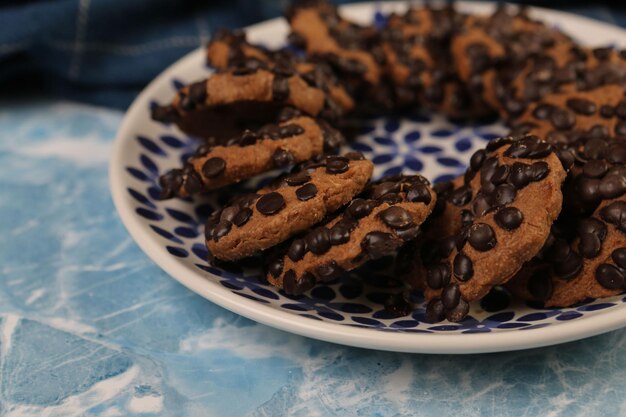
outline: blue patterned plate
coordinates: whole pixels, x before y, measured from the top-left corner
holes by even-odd
[[[254,265],[239,265],[228,270],[208,266],[203,239],[203,223],[208,214],[228,198],[224,193],[208,198],[158,201],[158,175],[179,165],[197,143],[173,127],[150,121],[150,106],[170,100],[178,86],[198,80],[211,72],[204,64],[204,51],[198,50],[180,60],[158,77],[143,91],[130,108],[118,133],[110,166],[110,185],[115,205],[126,227],[142,249],[166,272],[193,291],[226,308],[256,321],[302,335],[349,345],[388,350],[433,353],[471,353],[520,349],[564,342],[615,329],[626,324],[626,299],[621,296],[587,302],[567,309],[539,309],[523,304],[510,304],[506,301],[489,305],[472,305],[471,315],[459,323],[425,323],[423,302],[409,316],[394,318],[384,309],[383,302],[398,289],[382,286],[377,278],[382,273],[372,266],[356,275],[348,275],[335,284],[318,286],[303,296],[289,296],[259,280],[260,269]],[[507,131],[500,121],[488,124],[458,124],[439,115],[423,115],[410,118],[384,118],[367,123],[356,141],[348,145],[352,149],[361,151],[376,164],[375,176],[403,171],[409,173],[420,172],[435,182],[449,179],[462,172],[472,152],[484,146],[487,141]],[[586,35],[581,41],[596,45],[607,44],[626,38],[624,30],[572,15],[540,9],[532,9],[536,16],[560,26],[573,35]],[[280,18],[249,27],[247,31],[252,41],[276,47],[284,41],[288,29]],[[341,11],[352,19],[363,22],[384,18],[389,11],[405,8],[402,3],[385,3],[384,5],[362,4],[344,7]],[[460,8],[485,13],[492,7],[488,4],[460,4]],[[257,185],[249,182],[243,188]]]

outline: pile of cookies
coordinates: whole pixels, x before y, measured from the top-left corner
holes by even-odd
[[[160,177],[163,198],[184,197],[226,187],[281,167],[285,173],[252,194],[235,195],[229,204],[209,216],[205,234],[211,262],[234,261],[260,253],[265,256],[267,281],[289,294],[301,294],[320,282],[329,282],[371,260],[402,253],[399,274],[410,291],[422,291],[428,303],[427,316],[432,321],[460,321],[469,313],[469,303],[486,296],[494,287],[504,286],[514,296],[548,306],[570,306],[585,299],[620,294],[626,287],[626,53],[606,47],[592,49],[580,46],[564,33],[530,17],[524,8],[500,6],[489,16],[461,14],[451,6],[412,8],[402,14],[391,14],[382,28],[355,24],[342,18],[333,4],[312,0],[295,2],[285,14],[291,28],[288,47],[274,51],[248,42],[243,32],[217,32],[206,49],[207,64],[216,70],[209,78],[181,88],[170,104],[154,108],[153,120],[175,124],[183,131],[203,140],[195,153],[181,166]],[[459,119],[498,115],[512,128],[509,136],[495,140],[472,155],[467,172],[449,183],[433,185],[420,175],[398,175],[372,181],[373,164],[358,153],[337,154],[345,140],[346,127],[373,113],[410,111],[425,108]]]

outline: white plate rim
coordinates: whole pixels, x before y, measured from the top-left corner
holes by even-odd
[[[355,347],[402,352],[442,354],[461,354],[494,352],[518,350],[558,344],[593,336],[626,326],[625,304],[606,311],[599,311],[576,320],[562,322],[557,325],[520,331],[488,333],[456,334],[385,332],[364,328],[352,327],[337,323],[318,321],[292,314],[236,295],[216,282],[208,280],[197,271],[178,261],[165,250],[153,237],[148,227],[139,220],[125,192],[123,174],[124,170],[120,163],[135,119],[139,113],[145,111],[149,96],[154,86],[171,77],[189,60],[204,51],[201,47],[184,56],[158,75],[135,99],[126,113],[114,140],[109,167],[109,185],[114,205],[124,225],[133,239],[146,255],[168,274],[190,290],[224,308],[254,321],[285,331],[312,338]],[[549,21],[567,20],[571,25],[581,25],[626,32],[619,27],[569,13],[531,6],[530,12]],[[406,2],[393,2],[385,3],[365,2],[342,6],[340,11],[350,17],[357,17],[374,7],[387,11],[406,7]],[[252,36],[271,27],[285,24],[282,18],[276,18],[243,28]],[[482,13],[492,8],[495,3],[479,2],[474,3],[458,2],[458,8]]]

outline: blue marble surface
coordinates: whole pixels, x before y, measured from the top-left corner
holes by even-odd
[[[186,416],[485,416],[626,416],[626,331],[618,331],[586,340],[553,347],[519,352],[470,356],[444,356],[400,354],[344,347],[296,336],[255,323],[227,311],[188,291],[154,265],[132,241],[115,212],[108,189],[107,166],[110,147],[122,113],[67,103],[32,103],[0,106],[0,416],[137,416],[141,415]]]

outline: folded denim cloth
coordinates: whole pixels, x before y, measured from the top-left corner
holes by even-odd
[[[34,79],[39,80],[58,97],[67,98],[124,109],[142,88],[163,69],[189,51],[205,43],[212,32],[221,27],[231,28],[240,27],[280,15],[287,2],[272,0],[33,0],[14,4],[0,1],[0,92],[11,86],[32,84]],[[625,20],[626,10],[614,14],[606,7],[572,8],[578,12],[600,18]],[[572,1],[560,4],[572,6]],[[349,3],[344,0],[336,3]]]

